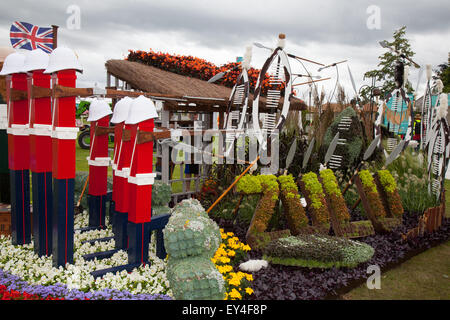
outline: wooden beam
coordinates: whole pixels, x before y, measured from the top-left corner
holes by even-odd
[[[127,142],[125,141],[130,141],[131,139],[131,131],[127,129],[124,129],[122,135],[122,141]]]
[[[75,96],[84,97],[92,96],[93,94],[93,88],[75,88],[67,87],[59,85],[55,85],[53,88],[53,97],[56,98],[71,97]]]
[[[27,91],[15,89],[11,88],[10,91],[10,97],[11,101],[27,100],[28,99],[28,95]]]
[[[50,88],[46,88],[38,86],[33,85],[31,89],[31,98],[42,98],[51,97],[52,93],[52,91]]]
[[[97,126],[95,129],[95,135],[99,136],[103,135],[112,134],[110,133],[114,134],[114,127],[109,127]]]

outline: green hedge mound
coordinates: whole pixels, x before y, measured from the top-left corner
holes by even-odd
[[[314,268],[318,268],[347,267],[351,268],[356,266],[371,259],[374,253],[374,249],[367,244],[343,238],[324,235],[299,235],[278,239],[273,241],[266,246],[264,250],[264,259],[274,264]]]

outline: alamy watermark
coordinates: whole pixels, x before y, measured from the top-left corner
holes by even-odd
[[[72,30],[80,30],[81,28],[81,10],[79,6],[74,4],[67,6],[66,13],[70,15],[69,16],[66,20],[66,25],[67,29]]]
[[[377,265],[371,265],[367,267],[367,274],[371,274],[370,275],[367,279],[366,284],[367,288],[371,290],[376,289],[381,289],[381,271],[379,266]]]
[[[210,165],[214,163],[221,164],[249,164],[259,156],[259,164],[266,167],[266,173],[276,173],[279,169],[279,139],[278,130],[274,130],[269,134],[264,130],[256,132],[251,130],[216,130],[212,129],[208,130],[192,130],[180,129],[174,131],[171,141],[172,150],[171,153],[171,159],[176,164],[183,162],[187,164],[206,164]],[[181,160],[179,156],[181,150],[185,154]]]
[[[368,16],[366,21],[366,25],[369,30],[380,30],[381,28],[381,9],[379,6],[375,5],[371,5],[367,7],[366,12],[369,16]]]

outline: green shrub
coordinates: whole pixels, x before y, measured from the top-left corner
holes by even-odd
[[[336,146],[335,154],[343,156],[343,160],[339,170],[343,170],[352,167],[357,161],[360,155],[364,145],[364,133],[359,119],[355,111],[352,107],[348,107],[337,115],[334,120],[325,133],[323,145],[323,150],[326,150],[329,146],[332,140],[338,131],[338,126],[343,117],[350,117],[352,122],[349,129],[346,131],[341,130],[340,133],[339,138],[346,139],[346,144]]]
[[[306,215],[302,205],[300,201],[300,196],[298,193],[298,188],[296,184],[292,175],[283,175],[278,177],[280,188],[280,196],[284,209],[284,211],[289,229],[292,234],[296,235],[300,233],[302,229],[308,226],[308,219]]]
[[[261,193],[262,191],[260,179],[258,177],[260,176],[250,174],[246,174],[237,182],[236,186],[236,190],[237,192],[241,192],[246,194],[250,194]]]
[[[328,230],[330,225],[329,222],[328,208],[326,204],[325,195],[323,191],[322,185],[319,181],[317,176],[314,172],[310,172],[303,175],[301,180],[304,184],[306,191],[305,197],[309,197],[311,205],[310,204],[312,225],[315,227],[319,227]]]
[[[314,268],[355,267],[359,264],[367,261],[371,259],[374,253],[374,249],[367,244],[343,238],[335,237],[324,235],[309,235],[304,234],[296,236],[291,236],[275,240],[269,243],[263,251],[265,259],[272,263],[277,264]]]
[[[174,207],[169,221],[163,231],[164,239],[164,243],[168,256],[166,274],[175,298],[180,299],[198,300],[199,299],[212,299],[223,300],[225,291],[224,279],[211,260],[222,241],[219,228],[215,222],[210,219],[198,200],[192,199],[188,199],[181,202]]]

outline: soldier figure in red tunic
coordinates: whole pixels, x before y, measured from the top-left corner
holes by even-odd
[[[88,209],[89,207],[89,227],[102,229],[105,228],[105,221],[107,189],[107,180],[108,168],[110,164],[110,159],[108,155],[108,143],[109,137],[108,133],[104,133],[100,134],[98,128],[105,128],[109,126],[110,116],[112,113],[110,106],[104,99],[96,99],[91,102],[89,109],[89,116],[87,120],[91,122],[90,131],[90,154],[88,158],[89,170]]]

